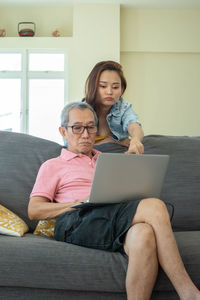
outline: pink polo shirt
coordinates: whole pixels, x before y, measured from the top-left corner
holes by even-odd
[[[92,152],[94,156],[91,160],[88,156],[82,154],[78,154],[71,152],[66,149],[62,149],[61,153],[59,157],[48,160],[42,164],[40,168],[30,197],[37,196],[42,196],[47,198],[51,201],[62,202],[60,203],[71,202],[83,199],[89,196],[94,175],[97,157],[100,152],[94,149],[93,148]]]

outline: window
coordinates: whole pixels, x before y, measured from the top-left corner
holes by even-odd
[[[5,52],[0,52],[0,130],[22,132],[62,143],[58,128],[60,124],[60,113],[64,105],[64,101],[66,93],[66,56],[64,52],[46,52],[26,50],[27,51]]]

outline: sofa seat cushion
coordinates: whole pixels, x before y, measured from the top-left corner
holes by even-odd
[[[1,267],[0,278],[0,286],[12,286],[38,288],[95,291],[95,290],[108,292],[113,291],[120,292],[124,291],[124,281],[127,263],[127,259],[119,253],[114,253],[91,249],[86,248],[57,241],[51,238],[38,236],[33,234],[27,233],[21,238],[0,235],[0,263]]]
[[[127,257],[119,253],[114,253],[91,249],[56,241],[52,238],[42,237],[28,233],[21,238],[0,235],[0,263],[1,267],[0,278],[0,286],[11,287],[17,286],[22,287],[54,289],[83,291],[95,291],[114,292],[118,293],[125,292],[125,280],[127,265]],[[186,267],[194,282],[198,283],[200,280],[200,275],[198,271],[200,268],[200,258],[199,254],[200,244],[200,232],[176,232],[176,238]],[[160,274],[155,287],[155,291],[174,291],[173,287],[161,269]]]

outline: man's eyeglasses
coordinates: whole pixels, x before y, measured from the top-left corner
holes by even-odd
[[[97,131],[97,126],[95,125],[82,126],[80,125],[74,125],[70,126],[66,126],[72,128],[72,132],[75,134],[81,134],[83,133],[86,128],[88,130],[86,131],[90,134],[96,133]]]

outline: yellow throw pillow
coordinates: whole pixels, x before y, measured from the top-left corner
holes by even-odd
[[[3,206],[1,204],[0,207],[0,234],[15,236],[19,237],[24,235],[29,229],[26,223],[19,217],[11,211]]]
[[[35,228],[34,234],[42,236],[52,237],[53,239],[54,234],[54,230],[56,219],[51,219],[47,220],[40,220],[37,225],[36,230]]]

